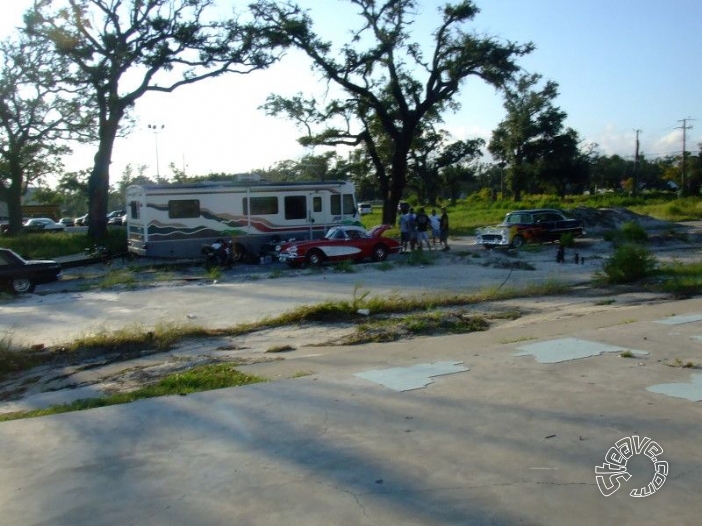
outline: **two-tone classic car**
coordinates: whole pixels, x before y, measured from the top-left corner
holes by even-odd
[[[508,213],[501,225],[476,229],[476,244],[482,245],[486,248],[503,247],[510,247],[519,248],[526,243],[537,243],[559,241],[563,234],[571,234],[575,237],[583,236],[584,229],[580,220],[568,218],[561,211],[553,209],[534,209],[530,210],[519,210]]]
[[[23,293],[32,292],[37,284],[43,284],[58,280],[61,272],[61,267],[59,263],[51,260],[26,260],[10,249],[0,248],[0,288],[16,293]]]
[[[326,261],[333,262],[343,260],[360,261],[366,259],[371,259],[375,261],[383,261],[391,254],[400,252],[401,246],[397,240],[382,236],[385,231],[389,229],[391,225],[379,225],[368,231],[358,226],[342,226],[332,227],[323,238],[306,241],[294,241],[281,244],[277,247],[276,252],[278,260],[294,267],[304,264],[320,266]]]

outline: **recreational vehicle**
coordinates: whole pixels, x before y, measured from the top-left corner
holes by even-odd
[[[233,239],[236,260],[255,259],[274,248],[275,244],[292,239],[314,239],[322,237],[331,226],[346,224],[360,224],[353,183],[341,181],[320,182],[276,183],[249,182],[245,183],[212,183],[130,186],[126,191],[128,244],[130,253],[141,256],[173,258],[190,258],[200,256],[202,246],[225,236]]]

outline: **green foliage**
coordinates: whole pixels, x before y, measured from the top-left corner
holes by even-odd
[[[563,246],[563,247],[570,248],[574,246],[575,244],[575,238],[574,234],[569,232],[570,233],[565,233],[560,236],[559,244]]]
[[[0,237],[0,246],[11,249],[26,258],[33,259],[53,258],[79,254],[83,254],[86,249],[93,245],[85,233],[25,233],[14,237],[6,236]],[[106,243],[109,253],[113,255],[123,254],[127,253],[127,241],[126,228],[109,228]]]
[[[356,271],[353,260],[341,260],[334,265],[334,271],[341,273],[355,273]]]
[[[659,269],[658,275],[659,281],[658,289],[672,294],[677,298],[687,298],[702,294],[702,261],[690,263],[682,263],[678,262],[662,264]]]
[[[629,243],[635,243],[642,244],[648,242],[648,235],[645,229],[638,223],[634,221],[628,221],[621,226],[621,236],[623,241]]]
[[[629,221],[621,225],[622,226],[617,230],[606,231],[603,235],[603,239],[614,244],[616,246],[626,244],[643,244],[647,242],[649,237],[645,229],[638,223],[634,221]]]
[[[624,244],[616,248],[614,253],[603,265],[603,270],[609,283],[615,284],[635,282],[651,275],[656,268],[657,264],[656,259],[646,247],[634,244]]]

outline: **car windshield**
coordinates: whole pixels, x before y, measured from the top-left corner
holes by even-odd
[[[348,238],[353,239],[366,238],[370,236],[364,231],[359,229],[346,229],[339,227],[334,227],[329,230],[325,236],[326,239],[330,239],[341,240]]]

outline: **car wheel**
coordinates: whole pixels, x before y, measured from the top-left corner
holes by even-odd
[[[236,263],[240,263],[245,259],[246,255],[246,249],[241,243],[236,243],[233,248],[232,260]]]
[[[12,282],[12,289],[15,293],[19,294],[26,293],[30,293],[34,291],[35,286],[29,278],[15,278]]]
[[[308,264],[315,266],[321,266],[323,262],[324,258],[324,254],[318,249],[313,250],[309,251],[306,257]]]
[[[516,235],[513,239],[511,244],[513,245],[511,246],[517,249],[522,248],[525,243],[525,242],[524,238],[520,235]]]
[[[373,259],[378,262],[384,261],[388,255],[388,250],[385,245],[379,244],[374,247],[373,254]]]

